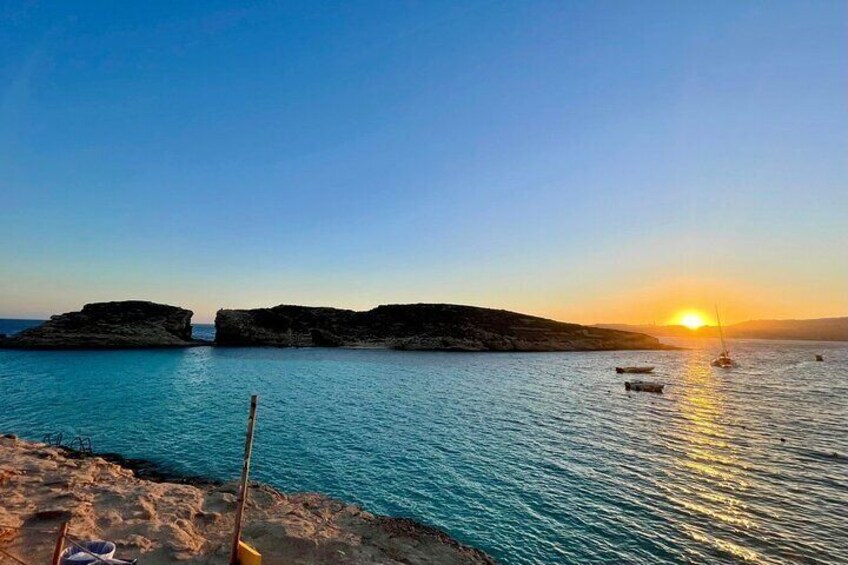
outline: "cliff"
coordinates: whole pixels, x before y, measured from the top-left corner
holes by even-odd
[[[216,344],[231,346],[262,345],[284,347],[366,347],[411,350],[491,351],[564,351],[668,348],[655,338],[636,333],[582,326],[507,311],[468,306],[441,304],[410,304],[406,305],[386,305],[362,312],[332,308],[283,305],[274,307],[249,310],[220,310],[216,317]]]
[[[6,338],[0,339],[0,347],[29,349],[116,348],[168,347],[194,345],[191,334],[191,311],[178,307],[143,301],[120,301],[88,304],[81,311],[57,315],[42,324]]]
[[[236,487],[235,483],[198,485],[146,480],[138,477],[133,471],[98,457],[79,458],[58,448],[0,436],[0,548],[31,563],[49,563],[56,533],[62,521],[70,521],[69,533],[76,538],[112,540],[117,546],[116,558],[135,558],[146,565],[227,563],[236,507]],[[358,507],[315,493],[283,494],[265,485],[250,484],[242,538],[262,552],[264,564],[296,563],[353,565],[381,563],[388,565],[436,563],[446,565],[494,565],[494,561],[482,552],[461,544],[443,532],[407,519],[374,515]]]

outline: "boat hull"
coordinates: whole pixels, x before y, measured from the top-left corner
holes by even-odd
[[[659,394],[662,394],[665,385],[660,383],[644,381],[634,381],[630,382],[625,382],[625,390],[639,392],[647,392]]]

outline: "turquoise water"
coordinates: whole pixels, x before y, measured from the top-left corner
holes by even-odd
[[[227,479],[238,477],[250,393],[260,394],[253,470],[255,477],[289,491],[320,491],[361,504],[373,512],[409,516],[438,527],[510,564],[561,563],[678,563],[683,562],[848,563],[848,380],[848,344],[747,341],[733,344],[743,367],[725,373],[707,363],[717,347],[709,341],[692,341],[687,352],[653,352],[520,354],[466,354],[314,349],[233,349],[202,347],[179,350],[92,352],[0,352],[0,430],[35,439],[54,431],[92,436],[95,449],[156,460],[179,470]],[[657,379],[669,383],[666,395],[626,394],[616,364],[657,364]],[[813,362],[813,353],[824,353],[825,363]]]
[[[41,324],[44,320],[20,319],[0,319],[0,334],[13,335],[24,330]]]

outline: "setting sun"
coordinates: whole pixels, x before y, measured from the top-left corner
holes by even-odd
[[[680,324],[692,330],[694,330],[706,325],[706,323],[701,315],[697,313],[690,312],[682,315],[680,319]]]

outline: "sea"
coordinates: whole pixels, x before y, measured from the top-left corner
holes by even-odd
[[[134,351],[0,351],[0,431],[38,441],[49,433],[90,437],[95,450],[154,460],[170,470],[228,480],[239,476],[250,394],[260,395],[251,476],[286,491],[316,491],[359,504],[374,513],[409,517],[436,527],[510,565],[569,563],[848,563],[848,343],[739,340],[730,344],[740,366],[726,371],[708,366],[719,345],[710,339],[667,340],[686,349],[675,351],[546,353],[459,353],[326,349],[224,348],[203,347]],[[664,394],[627,393],[615,366],[655,365],[653,379],[667,384]],[[2,334],[20,330],[22,321],[0,321]],[[215,329],[205,325],[196,332],[211,337]]]

